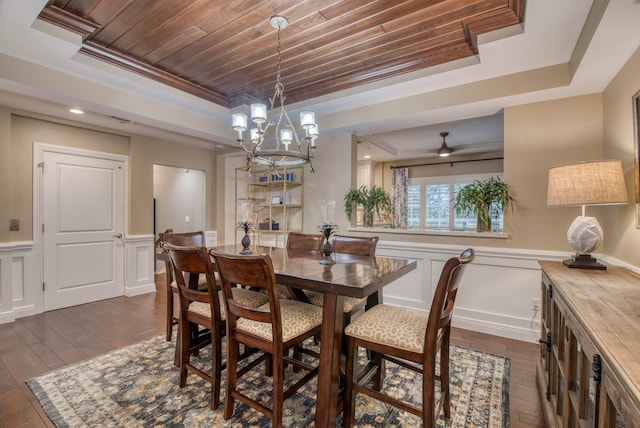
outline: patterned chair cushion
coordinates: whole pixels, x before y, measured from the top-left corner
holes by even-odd
[[[206,277],[205,275],[200,275],[198,279],[198,290],[201,291],[205,291],[207,290],[207,286]],[[176,293],[178,293],[177,288],[177,283],[174,279],[171,283],[172,290]]]
[[[268,302],[268,297],[264,294],[246,289],[242,288],[232,288],[232,292],[235,299],[241,304],[252,307],[258,307],[263,305]],[[189,311],[206,317],[211,318],[210,304],[201,302],[192,302],[189,306]],[[227,315],[226,310],[226,306],[224,303],[222,291],[218,291],[218,296],[220,303],[220,310],[221,320],[226,320]]]
[[[291,294],[286,286],[281,285],[277,285],[278,295],[279,299],[290,299],[292,298]],[[262,293],[266,294],[266,289],[260,289],[259,291]]]
[[[363,313],[354,321],[347,326],[344,332],[347,335],[367,340],[376,343],[387,345],[422,354],[424,346],[424,339],[427,323],[427,314],[413,310],[383,304],[379,304]]]
[[[278,294],[280,299],[290,299],[292,298],[291,294],[289,290],[286,286],[281,285],[277,285]]]
[[[368,300],[366,298],[360,299],[352,297],[344,297],[343,313],[351,313],[353,309],[359,306],[364,306]],[[311,304],[321,307],[323,306],[324,295],[322,293],[310,291],[304,291]]]
[[[322,324],[322,309],[317,306],[294,300],[288,300],[284,299],[280,301],[283,341],[285,342]],[[267,340],[272,340],[272,333],[271,324],[251,320],[244,318],[239,318],[236,324],[237,329],[244,331]],[[269,304],[267,303],[259,308],[269,309]]]

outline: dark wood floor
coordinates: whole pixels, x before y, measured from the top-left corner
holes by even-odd
[[[163,276],[159,275],[156,279],[159,289],[157,293],[134,297],[122,297],[45,313],[20,319],[13,323],[0,325],[0,427],[4,428],[53,426],[24,381],[30,377],[101,354],[113,349],[164,333],[164,304]],[[511,359],[510,396],[510,427],[544,427],[538,392],[535,383],[535,364],[538,353],[538,345],[454,328],[452,341],[457,344],[484,351],[507,356]]]

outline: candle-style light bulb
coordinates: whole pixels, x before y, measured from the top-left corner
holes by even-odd
[[[254,123],[258,124],[266,122],[266,116],[267,108],[265,104],[261,103],[254,103],[250,105],[251,111],[251,119]]]

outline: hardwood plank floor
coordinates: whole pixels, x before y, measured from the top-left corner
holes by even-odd
[[[165,308],[164,275],[157,275],[158,293],[132,297],[121,297],[49,312],[19,319],[12,323],[0,325],[0,428],[29,427],[49,427],[53,425],[24,381],[30,377],[104,353],[108,351],[164,333],[164,314]],[[544,427],[544,423],[535,378],[535,366],[539,350],[538,345],[455,328],[452,332],[452,342],[458,345],[506,356],[511,359],[510,394],[510,428]]]

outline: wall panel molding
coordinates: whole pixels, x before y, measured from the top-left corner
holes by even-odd
[[[534,250],[512,249],[502,249],[490,247],[473,247],[477,257],[467,267],[461,282],[453,318],[453,326],[461,328],[536,343],[539,333],[539,315],[532,310],[531,298],[540,297],[540,287],[541,275],[538,260],[561,260],[568,257],[567,253]],[[383,297],[385,303],[428,312],[441,270],[448,258],[458,256],[467,246],[421,243],[411,243],[392,241],[379,241],[376,255],[412,258],[418,261],[418,268],[384,288]]]

